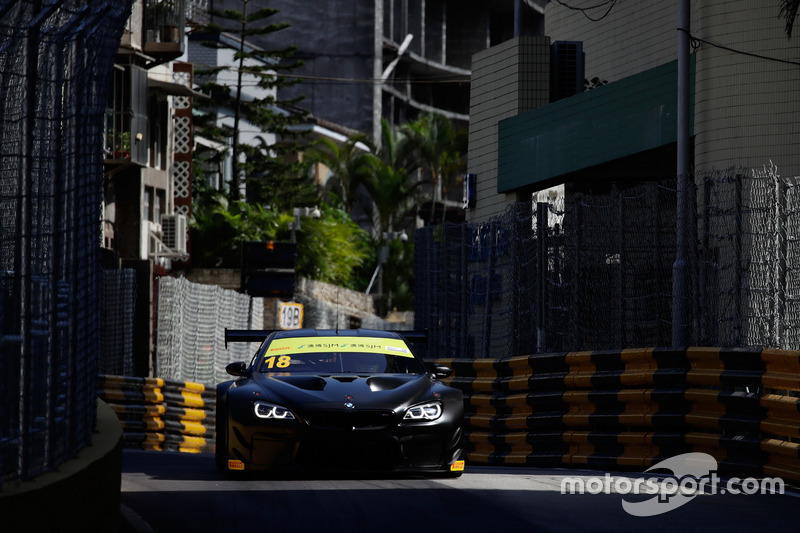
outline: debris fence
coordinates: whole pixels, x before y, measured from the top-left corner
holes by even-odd
[[[97,0],[93,2],[11,0],[0,3],[0,75],[2,95],[0,109],[0,483],[30,478],[56,468],[90,443],[96,417],[96,391],[102,275],[99,252],[103,170],[102,157],[104,114],[115,55],[130,8],[130,1]]]
[[[499,357],[537,353],[671,345],[672,317],[672,271],[676,253],[676,179],[664,181],[612,186],[604,193],[567,192],[566,198],[552,203],[515,203],[501,216],[483,223],[449,224],[416,230],[415,328],[428,330],[430,357]],[[688,286],[684,288],[689,300],[689,344],[699,346],[775,348],[794,349],[799,345],[800,329],[800,178],[783,178],[771,162],[760,169],[732,168],[695,177],[688,226],[690,248]]]

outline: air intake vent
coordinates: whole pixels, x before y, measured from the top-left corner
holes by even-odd
[[[576,41],[554,41],[551,48],[551,97],[549,101],[553,102],[579,93],[583,91],[585,75],[585,69],[584,54],[582,48],[582,42]]]
[[[184,215],[174,214],[172,215],[162,215],[161,219],[162,233],[162,241],[172,252],[181,253],[186,253],[186,235],[187,231],[186,224],[186,218]]]

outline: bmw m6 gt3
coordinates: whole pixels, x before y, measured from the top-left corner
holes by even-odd
[[[238,340],[264,339],[249,364],[242,362],[228,364],[227,371],[238,379],[217,385],[217,425],[216,460],[218,468],[228,471],[271,471],[285,469],[301,469],[317,471],[403,471],[457,476],[463,471],[462,446],[463,397],[460,391],[446,385],[439,379],[450,375],[450,368],[430,365],[417,356],[400,333],[374,330],[300,330],[264,332],[241,331]]]

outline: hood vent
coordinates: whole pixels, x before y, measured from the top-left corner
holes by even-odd
[[[275,379],[304,390],[313,391],[322,391],[325,389],[326,383],[324,379],[316,376],[304,376],[297,375],[293,376],[273,376],[272,379]]]

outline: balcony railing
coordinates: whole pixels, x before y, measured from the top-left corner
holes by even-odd
[[[179,57],[183,52],[183,43],[185,20],[185,10],[186,0],[145,0],[143,21],[144,35],[144,52],[158,58],[172,58]]]
[[[188,26],[207,25],[210,19],[207,10],[208,10],[209,0],[187,0],[186,17]]]

